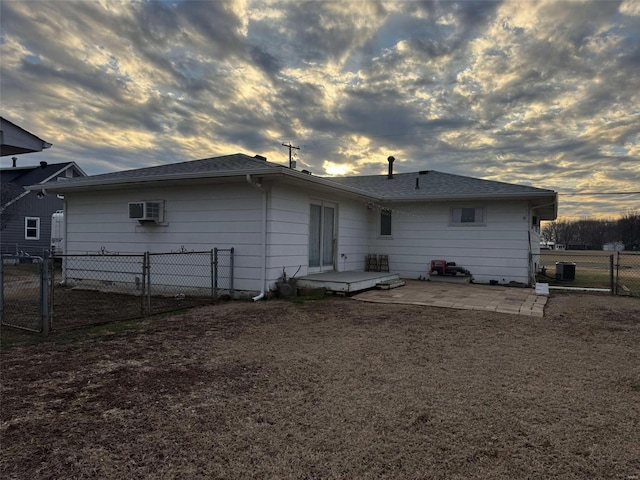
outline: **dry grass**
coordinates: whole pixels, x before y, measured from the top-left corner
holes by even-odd
[[[551,300],[544,319],[485,312],[364,304],[343,298],[296,304],[276,301],[257,304],[235,303],[201,308],[179,316],[141,322],[130,329],[88,331],[76,338],[59,336],[39,345],[15,347],[2,353],[2,446],[0,474],[4,478],[248,478],[580,478],[636,479],[640,473],[640,303],[638,299],[558,295]]]

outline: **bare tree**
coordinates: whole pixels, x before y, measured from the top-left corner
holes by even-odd
[[[626,250],[640,250],[640,210],[631,210],[624,213],[617,223],[618,228],[619,240],[623,242]]]

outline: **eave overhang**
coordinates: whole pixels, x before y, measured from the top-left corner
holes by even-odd
[[[150,188],[160,186],[177,186],[187,184],[202,184],[221,183],[231,181],[245,182],[248,175],[264,182],[279,180],[289,184],[309,186],[309,184],[343,195],[381,203],[454,202],[527,200],[541,220],[554,220],[557,216],[557,193],[550,190],[542,190],[538,192],[481,193],[446,195],[429,195],[391,196],[375,195],[368,191],[344,185],[333,181],[329,178],[310,175],[283,166],[218,172],[200,172],[121,178],[107,178],[103,179],[87,177],[79,180],[52,182],[46,185],[46,192],[51,193],[79,192],[128,189],[133,188]],[[41,191],[44,185],[32,185],[25,189]]]

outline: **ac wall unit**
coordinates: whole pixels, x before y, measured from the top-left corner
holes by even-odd
[[[141,222],[151,222],[160,223],[163,221],[164,205],[162,201],[146,201],[142,202],[129,202],[129,218],[137,220]]]

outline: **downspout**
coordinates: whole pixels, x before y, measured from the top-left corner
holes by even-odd
[[[267,195],[266,191],[259,182],[257,182],[252,179],[250,174],[246,174],[246,182],[253,187],[259,189],[262,193],[262,253],[261,276],[261,290],[259,294],[251,299],[254,301],[261,300],[265,295],[266,273],[266,259],[267,237]]]
[[[68,221],[68,202],[66,198],[63,198],[63,233],[64,237],[63,244],[63,254],[66,255],[68,254],[68,227],[67,229]],[[67,257],[63,257],[62,264],[62,273],[61,284],[66,285]]]
[[[529,217],[527,230],[528,234],[528,238],[529,262],[528,261],[529,267],[529,280],[535,287],[535,276],[536,272],[534,270],[533,254],[532,250],[531,239],[531,220]],[[538,209],[555,205],[558,202],[555,199],[554,202],[547,204],[540,205],[530,208],[531,214]]]

